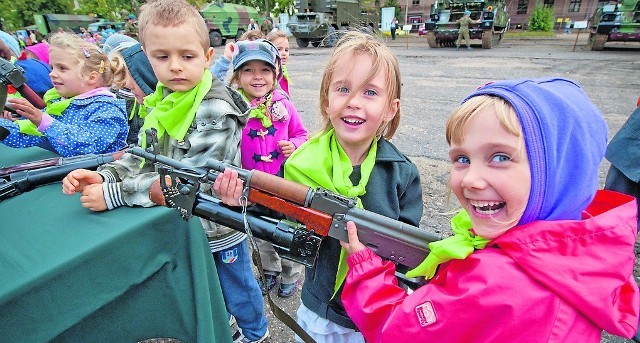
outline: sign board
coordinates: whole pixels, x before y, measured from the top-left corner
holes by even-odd
[[[576,29],[583,29],[587,28],[588,24],[588,21],[577,21],[573,23],[573,28]]]
[[[381,9],[381,31],[384,31],[389,32],[390,30],[390,24],[395,15],[395,7],[386,7]]]
[[[406,25],[403,25],[402,29],[403,31],[407,31],[407,32],[411,31],[412,27],[412,25],[410,24]]]

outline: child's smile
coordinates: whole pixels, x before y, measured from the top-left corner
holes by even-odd
[[[461,204],[468,212],[473,224],[474,232],[484,238],[493,239],[518,223],[527,205],[531,187],[531,174],[523,138],[510,133],[502,126],[493,107],[487,107],[473,114],[463,128],[464,134],[462,142],[451,142],[450,156],[452,163],[451,169],[450,186]]]

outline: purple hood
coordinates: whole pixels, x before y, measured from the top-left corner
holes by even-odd
[[[525,224],[538,220],[580,220],[582,211],[592,202],[599,185],[599,176],[598,169],[606,150],[608,129],[601,112],[591,101],[583,90],[573,81],[560,78],[545,78],[532,80],[514,80],[491,83],[480,88],[466,99],[480,95],[493,95],[503,98],[513,106],[522,124],[531,171],[531,191],[527,206],[519,225]]]

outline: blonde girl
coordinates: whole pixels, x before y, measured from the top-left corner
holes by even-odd
[[[104,52],[95,45],[87,42],[75,34],[63,32],[53,34],[49,40],[51,70],[50,77],[54,87],[43,96],[47,107],[43,110],[36,108],[24,99],[11,99],[10,104],[22,118],[12,119],[0,119],[0,125],[11,133],[1,142],[6,145],[19,148],[38,146],[55,152],[63,156],[74,156],[83,154],[115,152],[125,147],[128,128],[124,101],[116,99],[115,95],[108,90],[110,86],[120,87],[125,83],[126,71],[123,65],[116,62],[112,63]]]

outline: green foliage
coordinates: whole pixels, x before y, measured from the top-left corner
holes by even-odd
[[[400,6],[397,0],[386,0],[385,3],[384,7],[394,7],[395,9],[395,14],[394,14],[396,18],[400,18],[401,16],[401,11]]]
[[[0,0],[0,15],[3,21],[3,27],[5,31],[13,31],[35,23],[33,15],[45,13],[59,13],[57,14],[73,13],[73,0]]]
[[[547,6],[543,6],[542,4],[538,3],[533,13],[529,19],[529,24],[528,29],[534,31],[540,31],[547,32],[552,31],[554,26],[553,22],[554,16],[554,11],[553,7]]]

